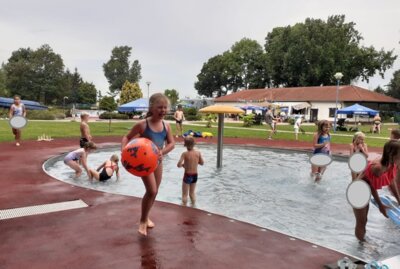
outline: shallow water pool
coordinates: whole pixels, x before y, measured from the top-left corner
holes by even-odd
[[[197,185],[197,200],[196,207],[208,211],[282,232],[365,260],[382,259],[400,254],[400,229],[389,220],[384,218],[375,206],[371,206],[367,228],[367,243],[359,244],[354,235],[354,216],[345,196],[346,189],[351,180],[350,171],[346,161],[333,161],[329,166],[321,182],[315,185],[310,177],[309,155],[303,152],[281,151],[254,147],[224,146],[223,169],[216,169],[216,147],[211,145],[197,145],[205,160],[205,165],[199,168],[199,177]],[[121,167],[121,181],[116,182],[114,177],[105,183],[90,183],[84,175],[78,180],[73,179],[74,172],[62,162],[62,156],[48,162],[45,169],[51,176],[68,183],[111,193],[142,197],[144,193],[144,187],[140,178],[132,176]],[[177,168],[176,164],[185,148],[179,144],[164,160],[164,174],[157,200],[179,204],[181,203],[181,189],[183,169]],[[89,167],[96,168],[113,154],[120,154],[118,147],[100,150],[88,156]]]

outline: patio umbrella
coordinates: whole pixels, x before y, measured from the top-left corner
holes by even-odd
[[[222,165],[223,135],[224,119],[224,115],[225,113],[236,114],[243,114],[244,112],[243,110],[232,106],[220,105],[213,105],[211,106],[205,107],[199,110],[199,112],[204,113],[214,113],[218,114],[218,134],[217,155],[217,168],[220,168]]]
[[[141,98],[139,99],[138,99],[122,105],[118,107],[118,112],[126,112],[124,113],[131,112],[140,112],[147,111],[149,106],[149,99],[147,98]]]

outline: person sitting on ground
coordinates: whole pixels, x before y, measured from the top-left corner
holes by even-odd
[[[95,170],[91,169],[89,169],[89,177],[91,181],[94,178],[99,181],[106,181],[111,178],[115,170],[116,174],[117,180],[118,181],[120,177],[118,164],[119,160],[119,159],[118,155],[114,154],[113,154],[110,159],[111,160],[107,160],[102,164]],[[103,167],[103,169],[99,174],[99,172]]]

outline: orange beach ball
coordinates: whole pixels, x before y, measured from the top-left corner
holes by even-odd
[[[125,147],[122,152],[121,160],[122,164],[127,171],[132,174],[139,177],[143,176],[147,176],[155,171],[159,163],[159,150],[157,146],[150,140],[146,138],[135,138],[128,143]]]

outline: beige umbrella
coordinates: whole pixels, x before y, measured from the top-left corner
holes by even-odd
[[[222,154],[223,138],[224,116],[225,113],[234,114],[241,114],[245,112],[243,110],[236,107],[224,105],[213,105],[211,106],[205,107],[199,110],[199,112],[204,113],[217,113],[218,115],[218,135],[217,156],[217,168],[220,168],[222,165]]]

